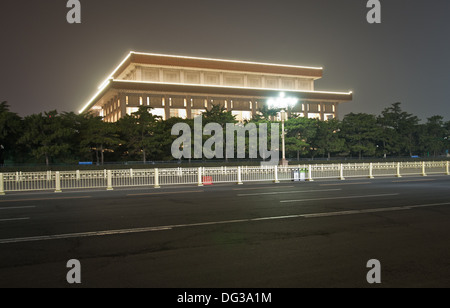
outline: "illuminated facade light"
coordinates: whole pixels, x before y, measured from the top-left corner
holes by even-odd
[[[269,108],[274,109],[283,109],[292,108],[297,104],[299,100],[298,98],[290,97],[286,97],[286,94],[283,92],[281,92],[278,98],[270,98],[267,100],[267,104]]]

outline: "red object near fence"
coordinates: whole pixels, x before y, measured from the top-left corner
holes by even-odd
[[[212,176],[204,176],[202,179],[203,185],[213,185],[213,181]]]

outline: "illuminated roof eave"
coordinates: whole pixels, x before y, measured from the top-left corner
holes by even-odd
[[[263,93],[273,92],[279,93],[283,92],[293,94],[307,94],[332,95],[343,96],[340,98],[334,98],[329,100],[337,101],[341,100],[344,101],[348,101],[352,100],[353,91],[345,92],[321,91],[295,90],[260,88],[243,87],[223,86],[204,85],[192,84],[171,83],[157,82],[134,81],[124,80],[115,80],[111,79],[106,82],[103,85],[90,101],[78,112],[82,113],[91,108],[94,103],[111,87],[121,88],[120,85],[137,86],[153,86],[157,85],[161,86],[179,88],[185,87],[191,91],[201,93],[201,90],[195,91],[195,89],[208,88],[218,90],[222,89],[225,90],[240,90],[257,91]],[[311,100],[321,100],[320,96],[319,98],[311,98]],[[269,95],[263,95],[267,97]]]
[[[155,56],[160,56],[174,58],[181,58],[195,60],[215,61],[218,62],[239,63],[244,64],[251,64],[269,66],[281,67],[294,68],[304,69],[319,70],[323,70],[323,67],[318,67],[302,66],[282,64],[269,63],[259,62],[244,61],[236,60],[218,59],[210,58],[196,57],[184,56],[172,55],[162,54],[150,53],[136,52],[132,51],[129,56],[132,54],[142,55]]]
[[[132,56],[134,55],[158,57],[163,57],[175,59],[185,59],[203,61],[217,62],[222,63],[229,63],[251,65],[267,66],[271,67],[299,69],[316,71],[320,71],[320,74],[323,70],[323,67],[298,66],[296,65],[279,64],[259,62],[244,61],[234,60],[221,59],[207,58],[197,57],[183,56],[162,54],[152,53],[148,53],[131,51],[122,61],[108,77],[102,84],[100,87],[110,79],[114,79],[119,76],[115,74],[120,70],[126,69],[123,67],[130,59],[130,63],[139,63],[132,61]],[[316,79],[320,79],[322,76],[310,76]]]
[[[146,81],[122,80],[111,79],[110,82],[119,83],[141,84],[158,85],[182,86],[195,87],[223,88],[226,89],[238,89],[257,90],[278,92],[299,93],[311,93],[326,94],[349,95],[354,93],[352,91],[346,92],[324,91],[297,90],[293,90],[274,88],[266,88],[248,87],[236,86],[214,85],[199,84],[177,83],[158,82]]]

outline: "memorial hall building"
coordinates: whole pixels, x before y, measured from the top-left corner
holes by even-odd
[[[323,68],[215,59],[132,52],[131,51],[104,83],[99,87],[98,91],[79,113],[92,112],[102,117],[106,122],[115,122],[126,115],[136,112],[140,106],[148,106],[152,108],[150,112],[165,119],[173,117],[193,118],[215,105],[219,104],[232,113],[238,121],[250,120],[272,98],[282,96],[293,98],[298,102],[289,112],[304,117],[325,120],[337,118],[339,104],[352,101],[352,92],[316,91],[314,83],[323,76]]]

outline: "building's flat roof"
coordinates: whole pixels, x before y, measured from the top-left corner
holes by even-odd
[[[289,90],[239,87],[219,86],[177,84],[154,82],[148,82],[121,80],[109,80],[80,112],[81,113],[92,107],[95,103],[98,100],[110,90],[147,91],[166,93],[181,93],[195,96],[196,95],[226,96],[231,98],[240,96],[247,97],[263,98],[278,97],[281,91],[290,96],[303,100],[316,100],[342,102],[351,101],[353,96],[352,92],[337,92],[315,91]]]
[[[314,67],[290,65],[283,64],[263,63],[244,61],[205,58],[149,53],[135,52],[131,51],[107,79],[117,79],[124,70],[132,64],[152,65],[202,69],[210,69],[226,71],[233,71],[257,73],[310,77],[316,79],[322,78],[323,74],[323,67]]]

